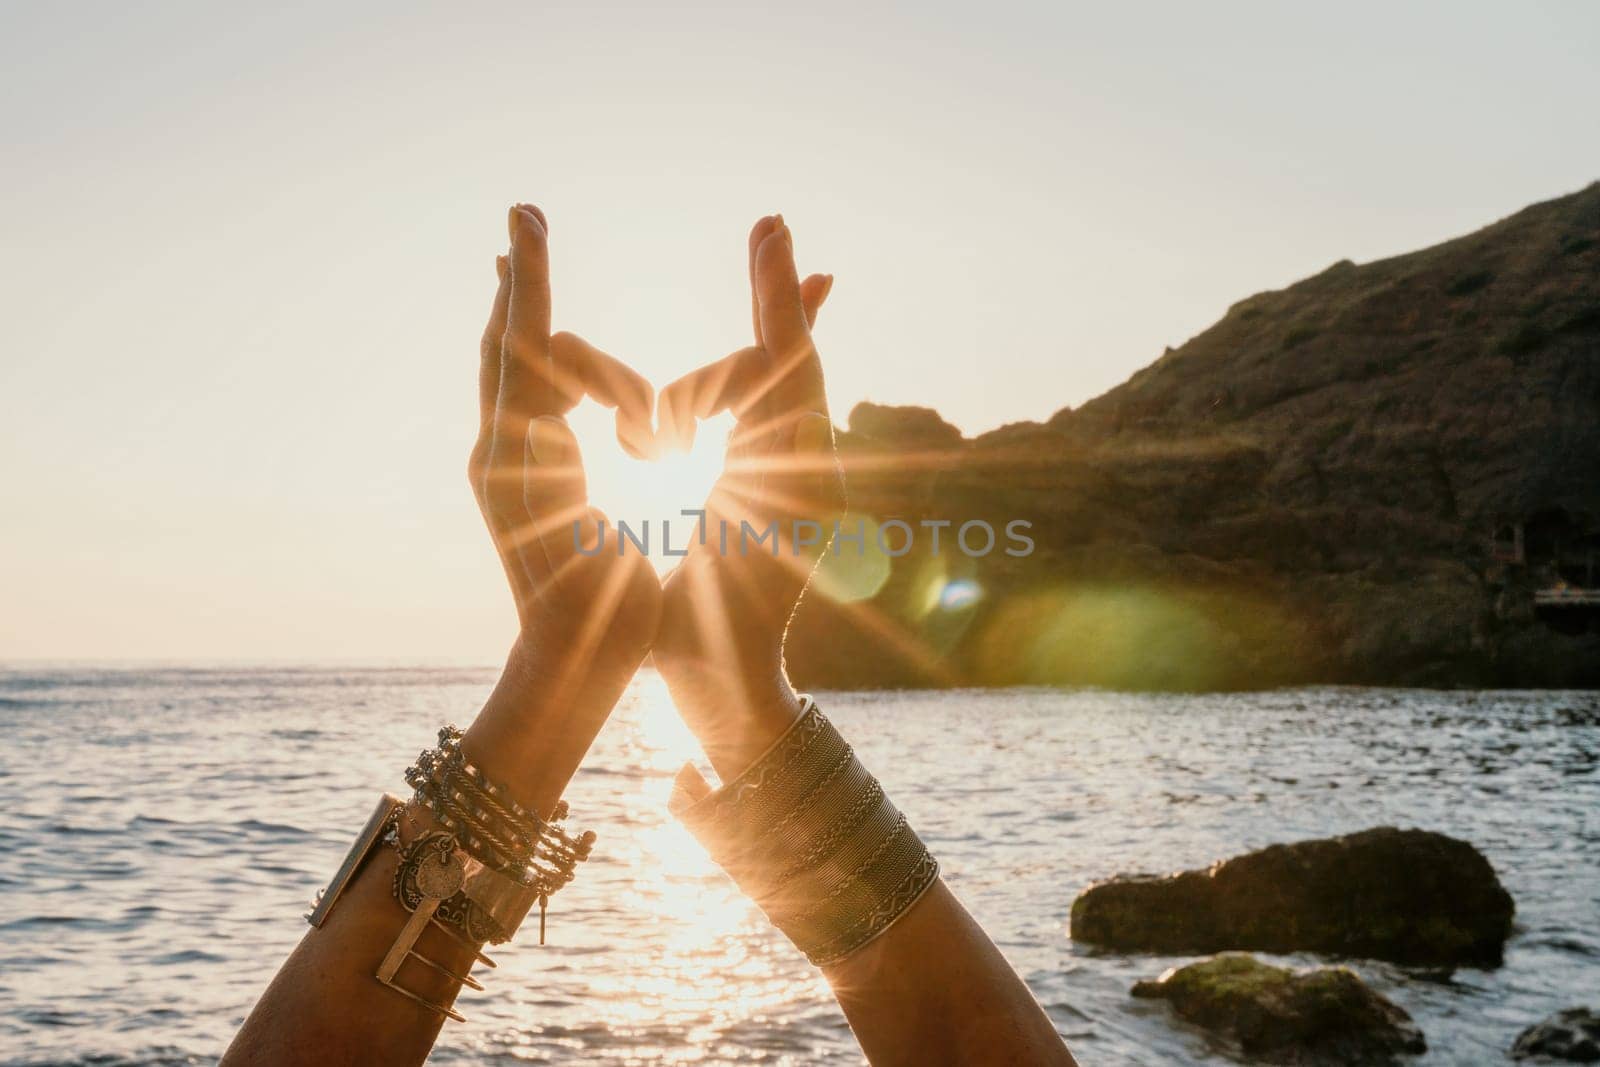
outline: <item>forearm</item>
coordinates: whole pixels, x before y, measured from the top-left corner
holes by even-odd
[[[804,721],[780,711],[780,700],[741,741],[724,727],[720,734],[724,756],[737,751],[742,762],[719,768],[729,786],[712,796],[689,775],[673,806],[735,879],[822,969],[872,1064],[1070,1064],[1074,1062],[1051,1022],[1017,974],[936,873],[937,864],[830,725],[813,713]],[[723,715],[722,724],[751,719]]]
[[[408,917],[390,890],[399,858],[390,850],[382,848],[347,887],[323,927],[309,929],[255,1005],[221,1062],[225,1065],[350,1064],[419,1064],[428,1056],[442,1023],[442,1017],[380,984],[373,976]],[[397,976],[398,982],[436,1004],[452,1005],[460,984],[432,969],[408,959]],[[466,973],[473,962],[472,954],[438,931],[429,928],[417,948],[457,974]]]
[[[322,926],[308,930],[252,1010],[224,1058],[223,1064],[411,1064],[425,1060],[441,1028],[442,1016],[378,982],[374,975],[410,916],[392,890],[399,859],[395,849],[379,846],[340,896]],[[598,693],[586,715],[544,705],[538,679],[515,652],[498,686],[462,740],[462,753],[491,779],[503,783],[518,803],[544,817],[549,816],[617,694]],[[467,974],[475,961],[474,946],[458,930],[448,934],[431,926],[424,929],[415,950],[454,974]],[[395,975],[396,984],[437,1005],[452,1006],[461,983],[410,957]],[[400,820],[405,842],[435,827],[426,807],[412,801]]]
[[[1034,996],[941,878],[885,933],[847,958],[823,969],[825,975],[871,1065],[909,1065],[1073,1065],[1075,1061]]]
[[[314,912],[315,923],[262,996],[224,1058],[228,1064],[407,1064],[424,1060],[477,952],[476,937],[509,938],[536,902],[541,909],[587,856],[594,836],[569,837],[553,823],[559,797],[654,639],[663,593],[647,561],[578,553],[568,530],[597,520],[588,505],[580,448],[564,417],[586,394],[618,411],[618,434],[636,455],[650,441],[651,386],[635,372],[571,334],[551,335],[547,220],[537,207],[517,203],[507,214],[511,253],[496,258],[497,288],[480,346],[477,437],[468,462],[468,478],[507,577],[521,633],[495,690],[465,735],[442,731],[439,746],[405,775],[418,794],[407,819],[386,799],[355,854],[356,873]]]

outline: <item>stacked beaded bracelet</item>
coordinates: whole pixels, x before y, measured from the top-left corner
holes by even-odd
[[[440,828],[423,830],[412,823],[410,841],[401,834],[402,822],[411,823],[403,800],[385,793],[330,883],[305,917],[313,927],[323,926],[340,897],[376,849],[386,843],[400,856],[393,882],[393,894],[410,915],[376,972],[379,983],[447,1018],[462,1020],[462,1016],[448,1005],[434,1003],[399,983],[398,974],[405,960],[415,960],[474,989],[484,988],[468,974],[456,973],[418,950],[418,938],[430,925],[472,952],[478,961],[493,967],[495,963],[476,948],[480,942],[502,943],[513,936],[536,901],[540,908],[540,944],[544,943],[547,897],[571,881],[577,864],[588,858],[596,836],[588,831],[574,839],[554,823],[566,816],[566,803],[559,804],[551,822],[539,818],[517,804],[507,791],[466,760],[460,748],[461,731],[450,725],[440,729],[438,748],[424,752],[406,774],[419,802],[429,807]]]
[[[439,729],[437,748],[422,751],[405,775],[417,801],[427,806],[435,820],[476,860],[535,892],[541,909],[540,944],[544,942],[544,922],[549,896],[572,881],[577,864],[589,858],[596,837],[591,830],[573,838],[558,824],[568,813],[566,802],[560,801],[548,822],[518,804],[508,791],[467,760],[461,748],[462,732],[451,724]],[[485,924],[470,930],[470,916],[462,925],[472,935],[493,930]],[[489,936],[487,940],[500,941],[506,938]],[[397,880],[396,893],[401,896],[400,884]]]
[[[803,697],[801,717],[749,769],[714,792],[690,765],[681,770],[669,805],[711,855],[816,966],[840,961],[882,934],[912,907],[938,878],[938,864],[880,786],[809,697]]]

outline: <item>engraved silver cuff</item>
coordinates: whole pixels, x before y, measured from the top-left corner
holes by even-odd
[[[690,765],[680,772],[669,807],[735,881],[816,966],[840,961],[884,932],[922,896],[938,877],[939,865],[877,782],[810,698],[803,697],[801,716],[750,768],[714,792]]]

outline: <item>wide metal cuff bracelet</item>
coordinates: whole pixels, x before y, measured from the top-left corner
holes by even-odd
[[[907,822],[814,702],[805,696],[802,715],[768,751],[738,777],[714,792],[692,766],[685,766],[678,776],[669,806],[720,865],[816,966],[841,960],[883,933],[921,897],[937,878],[940,868]]]

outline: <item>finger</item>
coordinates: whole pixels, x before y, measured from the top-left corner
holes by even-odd
[[[821,307],[831,292],[834,278],[831,274],[813,274],[800,283],[800,296],[808,328],[814,326]]]
[[[759,385],[767,376],[768,359],[763,349],[753,347],[741,350],[679,378],[661,391],[658,403],[658,419],[664,437],[675,446],[686,450],[693,444],[698,421],[731,409],[741,421],[749,416],[748,408],[759,396]]]
[[[496,405],[500,382],[501,347],[507,321],[510,290],[509,257],[501,255],[496,257],[498,284],[489,319],[480,344],[479,394],[480,414],[479,440],[487,441]]]
[[[756,248],[753,280],[763,347],[776,356],[809,343],[809,334],[800,297],[800,285],[795,266],[792,231],[780,218]]]
[[[644,377],[625,364],[573,334],[561,331],[551,338],[551,349],[558,365],[570,366],[582,391],[604,406],[616,410],[617,439],[628,453],[640,459],[653,458],[657,449],[651,423],[655,402],[654,389]]]
[[[539,214],[529,205],[516,205],[509,211],[508,224],[512,242],[510,265],[512,279],[507,325],[502,346],[502,375],[500,407],[534,416],[544,414],[564,415],[579,399],[571,390],[570,374],[559,377],[550,351],[550,289],[547,232]]]
[[[468,477],[508,580],[515,601],[521,608],[531,593],[532,579],[516,545],[516,531],[525,521],[524,513],[504,498],[505,494],[491,495],[499,481],[491,461],[496,409],[500,383],[501,346],[506,322],[510,288],[509,257],[499,256],[495,259],[499,284],[480,346],[479,391],[480,413],[479,432],[469,460]]]
[[[774,417],[795,416],[808,412],[826,412],[826,399],[821,365],[811,341],[810,332],[794,261],[792,236],[787,226],[780,223],[760,244],[756,258],[755,287],[764,344],[772,360],[775,378],[771,399]]]
[[[658,423],[665,443],[686,450],[691,447],[697,430],[697,422],[731,409],[741,422],[758,426],[768,421],[761,416],[761,398],[774,384],[770,360],[766,351],[758,347],[743,349],[679,378],[661,391],[658,402]],[[833,276],[818,274],[807,278],[800,289],[807,322],[814,323],[832,287]]]
[[[563,419],[553,416],[541,416],[529,422],[522,492],[523,505],[528,517],[527,564],[536,581],[543,583],[560,574],[566,564],[576,555],[579,542],[586,543],[584,526],[589,518],[586,481],[577,439]]]
[[[514,553],[536,565],[541,562],[540,554],[525,551],[532,533],[525,504],[524,469],[527,464],[529,419],[552,411],[548,349],[549,289],[547,244],[542,216],[523,204],[511,208],[508,219],[512,248],[508,258],[509,282],[506,325],[500,345],[499,384],[491,427],[482,502],[502,553]]]
[[[760,471],[757,492],[766,507],[804,517],[827,517],[844,509],[843,476],[838,464],[832,424],[826,414],[826,398],[818,380],[812,384],[817,391],[809,396],[781,391],[804,382],[808,372],[802,365],[798,382],[779,367],[774,372],[780,380],[780,398],[774,405],[789,412],[771,421],[763,443],[765,451],[757,462]],[[814,324],[821,306],[830,294],[834,277],[815,273],[799,283],[800,300],[808,329]],[[808,346],[806,359],[816,365],[816,374],[820,380],[820,363],[813,346]]]
[[[771,234],[776,227],[782,224],[782,215],[771,215],[758,220],[753,227],[748,238],[748,277],[751,287],[753,332],[755,345],[759,347],[763,345],[763,337],[759,301],[756,295],[756,266],[758,249],[767,236]]]
[[[543,220],[543,215],[530,205],[516,205],[509,210],[508,228],[512,246],[510,264],[513,280],[509,326],[519,338],[538,344],[548,338],[550,331],[550,292],[548,254],[548,233]]]
[[[483,508],[504,551],[515,551],[516,531],[527,524],[522,490],[528,423],[532,416],[539,376],[536,365],[547,361],[548,334],[541,331],[539,304],[548,304],[548,272],[543,227],[536,216],[520,207],[512,207],[508,220],[512,248],[507,260],[508,288],[505,324],[498,347],[498,382],[487,434],[489,440],[482,494]],[[486,362],[493,342],[486,337],[484,355]]]
[[[499,282],[488,322],[480,343],[479,392],[480,417],[477,437],[470,455],[468,473],[469,481],[481,506],[484,502],[484,479],[487,473],[500,380],[501,345],[506,321],[510,287],[508,257],[497,256],[496,265]]]

